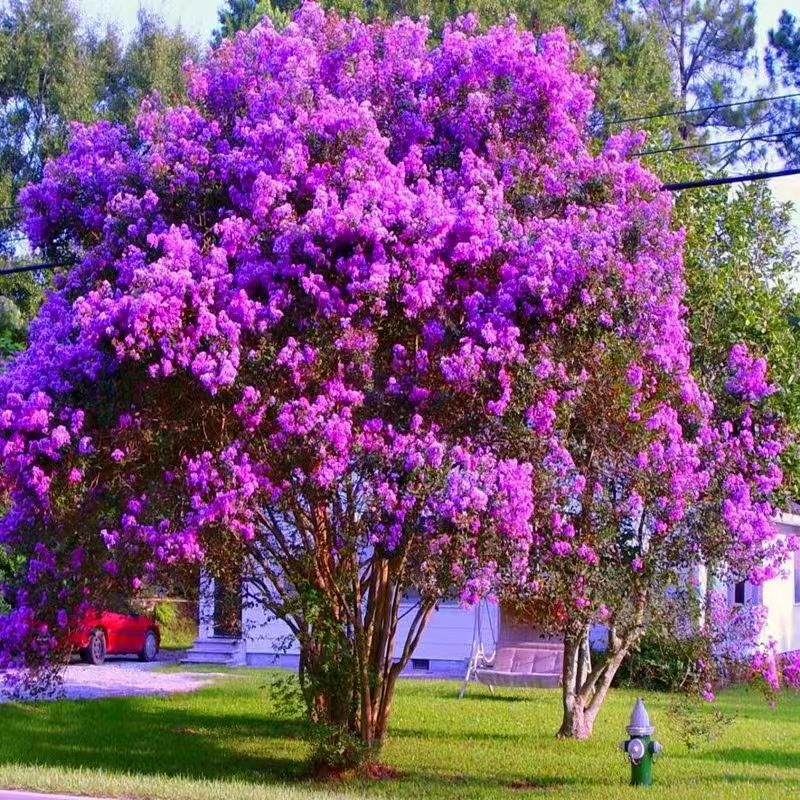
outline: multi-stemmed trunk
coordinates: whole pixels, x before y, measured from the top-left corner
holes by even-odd
[[[592,735],[595,721],[614,678],[623,661],[642,635],[646,597],[644,593],[637,596],[634,603],[632,620],[623,633],[619,633],[614,626],[609,627],[606,648],[592,664],[589,639],[590,626],[585,626],[566,633],[562,679],[562,723],[557,734],[559,738],[589,739]]]
[[[333,535],[330,514],[324,507],[317,507],[311,515],[311,524],[303,531],[298,524],[299,513],[287,525],[287,517],[265,509],[261,519],[270,535],[251,544],[249,556],[254,568],[250,583],[251,601],[286,623],[300,646],[300,686],[315,733],[317,767],[347,769],[377,757],[386,735],[397,679],[413,654],[435,606],[435,597],[420,597],[410,609],[405,603],[401,613],[409,620],[402,639],[398,636],[402,602],[408,586],[407,563],[410,539],[391,553],[334,546],[341,538]]]
[[[434,607],[432,602],[421,601],[412,612],[413,616],[406,638],[398,644],[397,636],[402,588],[398,584],[378,590],[361,606],[357,603],[344,610],[332,595],[324,610],[317,607],[315,622],[309,625],[300,637],[301,651],[300,681],[311,719],[318,727],[317,767],[355,768],[361,761],[377,759],[386,736],[397,680],[408,663]]]

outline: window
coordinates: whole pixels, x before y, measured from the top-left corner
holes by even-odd
[[[795,551],[793,555],[794,579],[794,604],[800,604],[800,551]]]
[[[728,588],[728,599],[730,604],[735,605],[759,605],[763,604],[762,589],[761,585],[754,585],[746,581],[740,581]]]

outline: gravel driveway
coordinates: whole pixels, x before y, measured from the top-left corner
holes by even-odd
[[[221,677],[225,677],[224,673],[194,672],[189,671],[171,672],[161,672],[156,669],[171,659],[166,658],[150,664],[144,664],[137,661],[111,660],[102,666],[93,666],[74,663],[67,667],[64,673],[64,693],[67,699],[91,699],[109,697],[147,695],[162,695],[195,691],[209,685]],[[0,703],[4,699],[0,689]]]

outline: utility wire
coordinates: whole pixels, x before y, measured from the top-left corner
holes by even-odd
[[[800,168],[789,168],[781,170],[767,171],[739,175],[700,179],[682,182],[664,183],[660,188],[664,191],[680,191],[686,189],[725,185],[755,181],[765,180],[795,175],[800,175]]]
[[[46,262],[31,264],[17,266],[0,270],[0,276],[7,275],[44,270],[54,269],[65,266],[71,266],[76,263],[74,260],[61,262]]]
[[[761,102],[769,102],[800,97],[800,92],[786,94],[760,98],[754,98],[747,100],[718,104],[698,108],[657,113],[625,118],[611,120],[605,123],[604,127],[648,120],[696,114],[708,112],[745,105],[749,105]]]
[[[699,143],[686,144],[673,147],[667,147],[651,149],[633,152],[631,155],[638,156],[644,156],[669,153],[727,145],[732,144],[738,144],[762,140],[766,141],[775,140],[779,140],[785,137],[800,136],[800,129],[796,129],[777,133],[772,133],[755,135],[748,137]]]

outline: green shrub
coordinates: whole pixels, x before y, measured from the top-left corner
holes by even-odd
[[[155,618],[159,625],[168,628],[173,626],[178,615],[176,608],[176,604],[168,602],[160,602],[155,604],[154,613]]]
[[[198,631],[196,615],[196,604],[169,600],[161,600],[155,603],[153,611],[154,616],[160,627],[162,648],[182,650],[191,647],[197,636]]]
[[[642,639],[637,649],[628,655],[616,675],[616,685],[632,688],[638,688],[650,691],[675,691],[681,688],[692,673],[696,660],[693,656],[693,641],[680,642],[673,637],[663,637],[655,633],[648,632]]]

